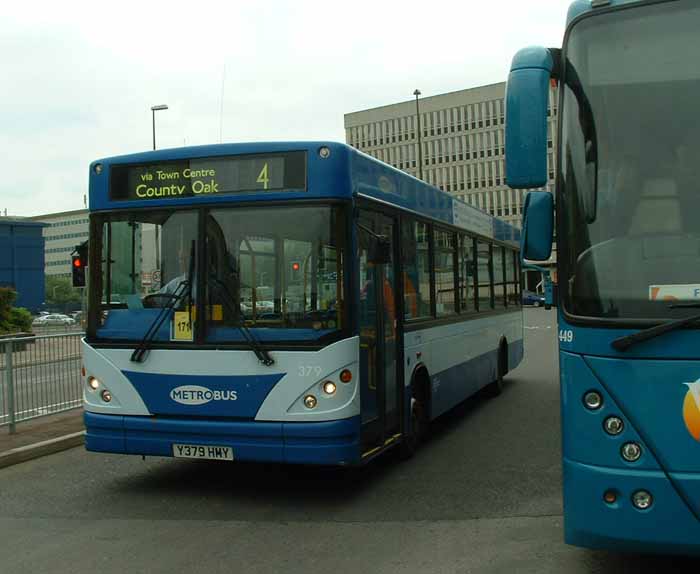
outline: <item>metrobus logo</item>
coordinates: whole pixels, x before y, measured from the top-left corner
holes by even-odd
[[[206,404],[212,401],[233,401],[237,400],[237,391],[227,390],[213,390],[197,385],[187,385],[175,388],[170,391],[170,398],[174,401],[184,405],[189,405],[193,406]]]
[[[683,383],[689,388],[685,396],[683,406],[683,416],[686,427],[693,438],[700,441],[700,378],[694,382],[688,383]]]

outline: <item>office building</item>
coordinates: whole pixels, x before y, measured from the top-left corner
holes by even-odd
[[[351,113],[345,115],[346,142],[361,151],[432,184],[491,214],[519,227],[526,190],[511,190],[505,183],[505,83],[490,85],[422,98]],[[545,189],[553,192],[555,167],[556,109],[555,89],[550,92],[550,114],[548,124],[548,159],[549,181]],[[421,118],[418,122],[417,107]]]
[[[16,291],[17,295],[14,305],[18,307],[24,307],[34,312],[40,309],[44,302],[45,295],[44,272],[44,239],[42,235],[43,224],[23,218],[0,217],[0,287],[9,287]]]
[[[67,211],[30,217],[28,220],[42,222],[46,224],[43,230],[45,255],[45,272],[47,276],[54,275],[71,277],[71,254],[77,245],[88,239],[89,222],[87,209]]]

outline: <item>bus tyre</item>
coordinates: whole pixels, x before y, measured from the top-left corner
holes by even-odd
[[[502,345],[499,350],[499,353],[497,367],[497,379],[485,387],[487,397],[494,398],[500,395],[503,390],[503,378],[506,371],[505,365],[506,347]]]
[[[413,456],[419,445],[425,431],[425,411],[421,401],[415,397],[411,397],[411,406],[410,427],[403,438],[400,448],[401,459],[407,459]]]

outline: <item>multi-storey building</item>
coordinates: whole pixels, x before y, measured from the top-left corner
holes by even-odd
[[[0,217],[0,287],[9,287],[17,292],[17,298],[14,304],[19,307],[25,307],[33,311],[38,311],[43,305],[45,296],[44,273],[44,240],[42,236],[42,224],[23,218]]]
[[[398,103],[353,113],[345,114],[346,143],[395,167],[424,180],[512,224],[519,226],[525,191],[509,189],[505,181],[505,82]],[[547,128],[550,153],[548,158],[549,176],[548,190],[553,191],[555,164],[554,156],[557,112],[555,94],[553,89],[550,98],[550,114]],[[418,123],[417,107],[420,115]]]
[[[73,210],[30,217],[26,219],[42,222],[48,224],[43,228],[45,261],[45,272],[46,276],[53,275],[71,276],[71,254],[77,245],[88,239],[89,222],[87,209]]]

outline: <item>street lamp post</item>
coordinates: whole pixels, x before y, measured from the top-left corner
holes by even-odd
[[[168,106],[164,104],[161,105],[156,105],[151,107],[152,115],[152,128],[153,146],[153,150],[157,149],[156,148],[155,124],[155,111],[167,110]]]
[[[423,165],[422,158],[422,151],[421,128],[419,106],[418,98],[421,94],[420,90],[416,89],[413,93],[415,97],[416,101],[416,110],[418,142],[418,167],[419,179],[423,180],[423,174],[422,169]]]
[[[168,106],[164,104],[160,105],[156,105],[151,107],[152,115],[152,130],[153,146],[153,150],[156,150],[155,111],[167,110]],[[159,229],[158,224],[155,224],[155,264],[156,270],[160,270],[160,256],[159,233]]]

